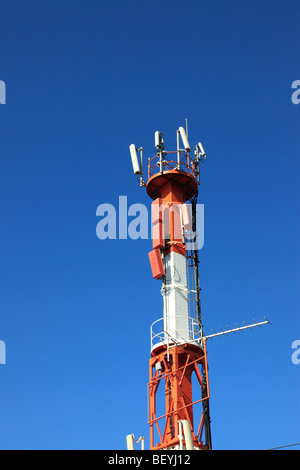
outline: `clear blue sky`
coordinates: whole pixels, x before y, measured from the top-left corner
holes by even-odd
[[[96,235],[96,208],[103,203],[117,204],[119,195],[128,195],[128,203],[151,204],[145,192],[140,190],[133,174],[127,146],[132,143],[144,147],[146,156],[154,156],[154,131],[163,131],[168,149],[176,146],[175,130],[188,118],[191,145],[202,139],[209,159],[203,166],[199,201],[205,205],[205,244],[200,253],[203,320],[206,330],[268,318],[273,325],[208,343],[211,396],[212,441],[214,449],[262,449],[300,442],[300,365],[292,364],[292,341],[300,340],[299,299],[300,263],[299,243],[300,107],[291,102],[293,80],[300,80],[299,1],[179,0],[59,0],[0,0],[1,21],[0,42],[0,78],[7,86],[7,105],[0,105],[0,210],[1,214],[0,275],[0,338],[7,346],[7,364],[0,367],[0,449],[125,449],[125,434],[145,435],[148,449],[147,394],[150,324],[161,316],[160,282],[152,280],[147,253],[152,248],[149,240],[99,240]]]

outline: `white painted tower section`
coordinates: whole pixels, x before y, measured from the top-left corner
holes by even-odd
[[[188,291],[186,257],[175,252],[170,252],[165,258],[165,264],[166,282],[163,290],[164,306],[164,321],[165,341],[168,343],[173,343],[172,339],[179,343],[187,343],[190,339],[189,322]]]

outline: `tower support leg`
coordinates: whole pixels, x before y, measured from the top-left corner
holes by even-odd
[[[150,428],[150,450],[168,449],[172,450],[190,447],[190,439],[192,439],[194,449],[211,449],[211,441],[206,439],[210,434],[210,430],[205,429],[210,426],[207,413],[209,398],[209,390],[206,346],[204,341],[204,349],[187,344],[178,346],[173,346],[168,349],[164,347],[154,352],[150,362],[150,380],[148,386],[149,420]],[[203,408],[199,425],[195,429],[193,406],[202,403]],[[157,407],[161,408],[163,404],[158,402],[158,389],[164,390],[165,399],[164,401],[165,413],[157,417]],[[184,437],[182,442],[182,421],[188,421],[191,434],[186,441]],[[192,379],[193,373],[199,385],[198,393],[194,391],[196,399],[193,398]]]

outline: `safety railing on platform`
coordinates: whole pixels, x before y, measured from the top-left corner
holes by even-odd
[[[165,345],[167,346],[180,344],[195,343],[201,346],[202,341],[202,337],[198,322],[195,318],[183,316],[176,316],[176,319],[188,319],[188,337],[186,337],[186,328],[181,330],[180,328],[176,327],[176,333],[174,330],[174,336],[168,325],[168,321],[174,320],[174,317],[170,318],[161,318],[152,323],[150,330],[151,351],[156,347],[160,345]]]
[[[158,154],[151,158],[149,158],[148,165],[148,177],[149,179],[157,173],[167,171],[176,170],[183,171],[195,177],[198,175],[197,170],[197,165],[187,152],[179,151],[165,151],[160,154]],[[172,158],[174,154],[177,155],[177,159]],[[167,158],[167,155],[171,155],[171,159]]]

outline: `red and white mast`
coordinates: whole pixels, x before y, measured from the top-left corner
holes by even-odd
[[[209,389],[206,344],[202,327],[198,262],[196,204],[200,180],[199,163],[207,157],[200,142],[196,145],[193,159],[190,155],[191,150],[186,130],[181,126],[177,131],[177,151],[165,151],[162,134],[156,131],[155,138],[156,155],[148,160],[148,180],[143,182],[142,148],[140,148],[141,162],[139,162],[135,145],[130,146],[134,173],[140,176],[140,187],[145,186],[148,194],[152,200],[153,248],[149,255],[153,277],[162,281],[163,317],[154,322],[151,328],[151,356],[149,364],[148,413],[150,429],[150,450],[170,449],[211,449],[210,419],[209,412]],[[199,423],[195,423],[194,414],[194,406],[201,406],[201,415]],[[192,376],[197,379],[197,391],[192,388]],[[158,412],[162,407],[161,390],[163,397],[163,412]],[[184,147],[180,149],[180,138]]]

